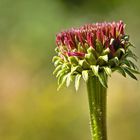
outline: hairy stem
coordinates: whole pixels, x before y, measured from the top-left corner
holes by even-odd
[[[90,116],[90,120],[91,132],[92,140],[107,140],[107,136],[106,119],[106,106],[107,94],[107,90],[106,88],[102,86],[97,77],[93,76],[91,77],[90,77],[87,83],[88,97],[89,102]]]

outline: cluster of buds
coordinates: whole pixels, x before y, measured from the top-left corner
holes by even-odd
[[[110,74],[116,70],[124,76],[128,75],[137,80],[135,74],[139,73],[135,64],[129,58],[137,59],[136,55],[132,52],[130,47],[134,46],[129,42],[129,36],[125,34],[125,24],[121,21],[118,22],[113,22],[109,23],[105,22],[103,23],[89,24],[83,26],[79,28],[73,28],[57,34],[56,39],[56,51],[58,55],[53,57],[53,61],[56,68],[54,73],[58,79],[58,83],[60,88],[65,82],[68,87],[71,81],[75,80],[75,86],[77,91],[79,85],[79,81],[82,76],[87,83],[89,76],[98,76],[99,80],[104,87],[107,87],[107,77],[112,75]]]

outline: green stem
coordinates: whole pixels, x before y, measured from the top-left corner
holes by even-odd
[[[97,77],[93,76],[91,77],[89,77],[89,79],[87,83],[88,96],[89,102],[90,116],[90,120],[91,130],[92,140],[107,140],[107,136],[106,119],[106,103],[107,97],[106,92],[107,94],[107,90],[106,88],[102,86]]]

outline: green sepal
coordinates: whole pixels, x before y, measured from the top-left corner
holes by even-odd
[[[119,65],[119,61],[118,57],[115,57],[109,60],[109,65],[115,67],[113,66],[118,66]]]
[[[95,76],[98,76],[99,66],[100,65],[92,65],[90,66],[92,70],[92,71]]]
[[[138,74],[140,74],[140,72],[129,67],[125,67],[125,69],[127,69],[133,73]]]
[[[102,55],[108,55],[110,53],[110,49],[109,48],[105,48],[107,49],[103,50]]]
[[[57,89],[58,90],[63,86],[66,81],[67,75],[68,74],[62,74],[58,79],[58,83],[59,85]]]
[[[93,54],[89,53],[91,54],[86,54],[85,57],[88,63],[92,65],[96,64],[96,60]]]
[[[103,67],[103,68],[105,72],[108,76],[111,76],[112,71],[111,68],[107,67]]]
[[[104,56],[99,56],[98,61],[97,59],[97,63],[100,65],[103,65],[107,63],[108,61],[108,55],[102,55]]]
[[[78,45],[78,52],[85,52],[85,50],[79,42]]]
[[[124,56],[122,57],[125,58],[129,58],[127,57],[133,58],[136,62],[138,58],[129,48],[128,50]]]
[[[86,60],[79,60],[79,64],[83,69],[87,69],[91,67],[90,66]]]
[[[76,92],[79,88],[80,80],[81,76],[82,75],[78,74],[75,76],[75,86]]]
[[[116,70],[125,77],[126,77],[126,75],[125,70],[121,67],[116,67],[111,70],[115,71],[116,71]]]
[[[60,59],[56,60],[54,63],[55,68],[56,67],[61,64],[62,64],[62,60]]]
[[[68,72],[66,82],[66,87],[69,87],[72,80],[72,76],[70,72],[69,74]]]
[[[60,69],[61,71],[62,66],[63,65],[58,65],[55,69],[53,73],[53,75],[56,74]]]
[[[125,54],[125,50],[123,48],[119,48],[114,55],[115,56],[120,57],[122,52],[124,54]]]
[[[128,68],[124,67],[123,68],[128,75],[132,78],[136,80],[138,79],[136,77]]]
[[[82,70],[82,76],[85,82],[87,82],[89,77],[88,70],[84,70],[83,72]]]
[[[76,72],[80,72],[81,74],[82,70],[81,66],[76,66],[71,68],[71,72],[72,74]]]
[[[105,72],[103,71],[104,72],[99,72],[98,74],[98,78],[103,87],[107,88],[108,87],[107,84],[107,76]]]
[[[54,62],[61,59],[59,56],[54,56],[52,60],[52,62]]]
[[[71,56],[69,57],[68,58],[69,62],[73,65],[78,65],[78,58],[75,56]]]
[[[96,50],[99,54],[102,53],[103,49],[103,46],[101,42],[97,40],[96,41]]]

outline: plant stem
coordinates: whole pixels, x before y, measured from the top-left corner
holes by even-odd
[[[107,90],[106,88],[102,86],[97,77],[93,76],[91,77],[89,77],[89,79],[87,83],[88,98],[89,102],[90,116],[90,120],[91,132],[92,140],[107,140],[107,136],[106,119],[106,108],[107,94]]]

